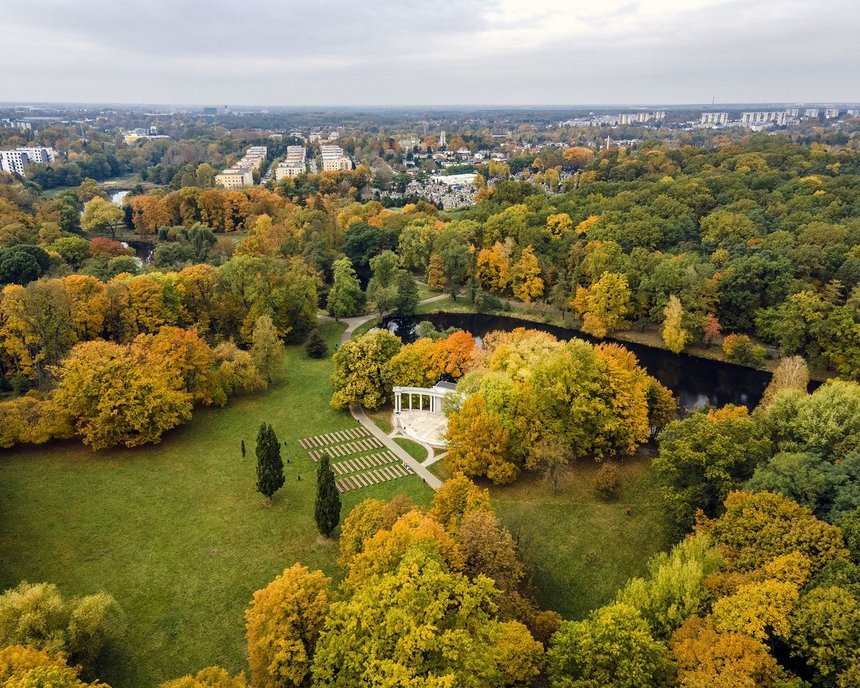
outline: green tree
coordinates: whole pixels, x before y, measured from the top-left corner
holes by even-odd
[[[368,283],[367,292],[367,300],[373,309],[379,311],[380,315],[395,307],[397,300],[397,283],[396,279],[398,259],[394,252],[387,250],[372,258],[370,264],[372,275]]]
[[[280,453],[280,443],[271,426],[266,424],[262,423],[258,432],[256,443],[257,471],[257,490],[264,495],[268,504],[272,504],[272,496],[284,483],[283,464]]]
[[[660,552],[648,562],[648,578],[632,578],[617,594],[616,601],[634,607],[647,622],[655,636],[665,640],[692,615],[705,612],[712,595],[706,584],[706,577],[720,569],[721,557],[707,534],[700,533],[689,536],[669,552]]]
[[[334,274],[333,285],[327,297],[327,308],[330,314],[336,319],[358,315],[363,312],[365,301],[365,296],[361,289],[359,282],[350,260],[346,257],[334,262],[333,266]]]
[[[702,509],[707,516],[717,516],[729,491],[739,488],[770,455],[771,443],[764,437],[757,422],[748,416],[745,409],[739,408],[734,411],[726,410],[715,413],[697,412],[684,419],[670,423],[659,437],[659,454],[653,463],[669,515],[682,533],[693,525],[696,509]]]
[[[123,218],[123,212],[117,205],[110,201],[97,197],[90,200],[86,205],[81,220],[81,228],[87,232],[99,232],[110,231],[112,236],[115,236],[116,224]]]
[[[662,688],[671,674],[671,664],[667,647],[652,637],[647,624],[635,609],[625,604],[616,604],[595,610],[585,621],[563,623],[561,628],[553,637],[547,654],[548,670],[552,688]]]
[[[402,316],[413,315],[416,311],[419,304],[419,297],[418,288],[411,274],[407,271],[402,269],[397,271],[396,282],[396,296],[394,307],[397,315]]]
[[[324,451],[317,467],[317,485],[315,507],[315,518],[318,529],[323,536],[330,537],[339,523],[341,508],[340,494],[335,483],[335,474],[331,467],[328,454]]]
[[[260,374],[264,376],[270,384],[283,358],[285,351],[284,345],[269,315],[262,315],[256,319],[253,331],[251,353],[252,359]]]
[[[343,344],[333,356],[335,371],[332,376],[333,395],[330,403],[335,408],[342,408],[352,405],[359,405],[375,410],[392,398],[392,382],[388,362],[400,349],[402,345],[397,337],[386,330],[376,329],[358,337],[353,338]]]
[[[47,583],[31,584],[23,582],[16,587],[5,591],[0,597],[0,647],[12,645],[25,645],[54,654],[62,653],[91,670],[106,648],[121,637],[123,629],[123,620],[120,608],[111,596],[103,593],[65,600],[55,585]]]

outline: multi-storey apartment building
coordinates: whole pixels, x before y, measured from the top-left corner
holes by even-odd
[[[278,164],[275,170],[274,174],[276,181],[280,181],[285,178],[294,178],[306,172],[306,150],[304,146],[288,146],[287,151],[286,159]]]
[[[262,168],[267,158],[267,146],[253,146],[248,148],[244,156],[237,162],[235,166],[224,170],[215,177],[215,183],[229,189],[245,188],[254,184],[253,172]]]
[[[38,147],[23,147],[12,150],[4,151],[0,151],[0,171],[17,174],[24,176],[26,167],[31,164],[46,164],[55,160],[55,153],[52,148]]]
[[[324,145],[320,146],[322,162],[322,171],[348,171],[352,169],[352,161],[345,155],[343,150],[340,146],[334,145]]]
[[[253,170],[250,168],[243,168],[236,167],[226,169],[216,175],[215,180],[216,184],[227,189],[239,189],[252,186],[254,182],[253,175]]]

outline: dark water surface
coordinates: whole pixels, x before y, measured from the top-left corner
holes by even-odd
[[[728,404],[745,405],[751,408],[758,403],[771,377],[770,373],[728,363],[700,358],[683,353],[675,354],[666,350],[609,338],[600,340],[575,330],[503,316],[479,314],[438,313],[398,318],[386,318],[384,325],[405,342],[415,341],[415,327],[421,321],[430,321],[438,330],[453,327],[468,331],[477,339],[494,330],[510,330],[521,327],[546,331],[561,340],[578,338],[594,343],[601,341],[613,341],[621,344],[635,354],[646,371],[675,393],[682,408],[691,409],[708,404],[718,407]]]

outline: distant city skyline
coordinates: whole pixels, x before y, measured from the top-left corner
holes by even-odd
[[[242,105],[252,107],[305,106],[476,107],[711,104],[857,102],[860,98],[859,3],[851,0],[826,0],[818,4],[793,0],[685,0],[681,9],[671,0],[632,1],[470,0],[430,3],[413,0],[380,0],[370,3],[312,0],[262,4],[156,0],[134,7],[105,0],[34,0],[26,5],[0,0],[4,23],[0,52],[0,102],[39,102]]]

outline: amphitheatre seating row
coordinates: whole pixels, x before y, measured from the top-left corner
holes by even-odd
[[[373,437],[365,439],[361,439],[345,444],[328,446],[321,449],[307,449],[308,453],[314,461],[318,461],[323,453],[327,453],[330,459],[337,459],[359,453],[376,450],[383,446],[380,441]]]
[[[344,475],[381,466],[392,463],[396,463],[400,460],[391,452],[387,450],[382,452],[355,457],[331,464],[336,475]]]
[[[411,469],[400,461],[396,455],[389,450],[362,426],[329,434],[299,439],[298,443],[316,463],[325,453],[330,459],[332,468],[336,477],[336,487],[341,492],[357,489],[406,476],[412,473]]]
[[[387,465],[364,472],[343,477],[336,481],[336,486],[339,492],[343,493],[350,490],[357,489],[407,476],[412,473],[411,469],[407,466],[401,463]]]
[[[300,446],[306,450],[312,448],[320,448],[328,445],[349,442],[349,441],[370,436],[370,432],[361,426],[346,430],[334,432],[323,435],[305,438],[299,440]]]

